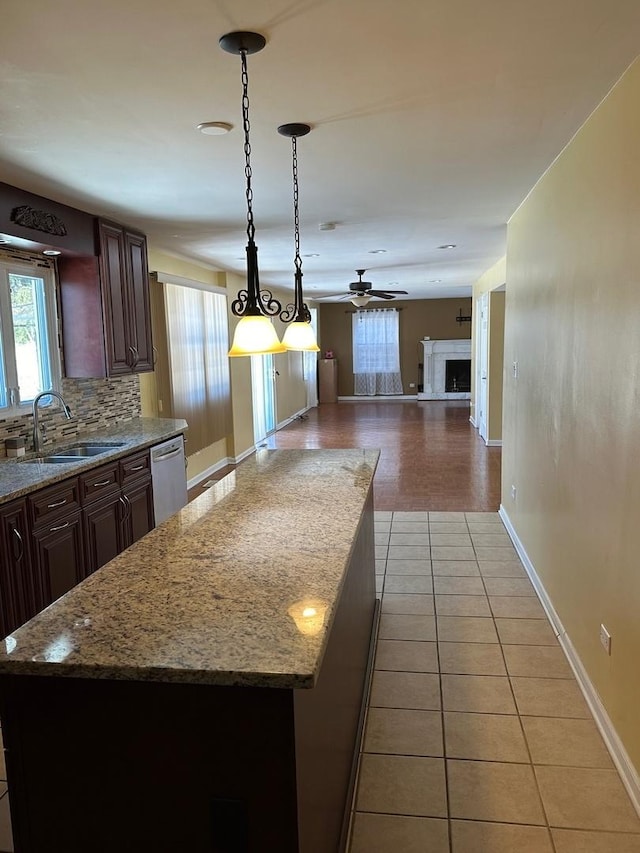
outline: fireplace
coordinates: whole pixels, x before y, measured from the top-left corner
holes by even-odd
[[[470,392],[471,384],[471,359],[459,359],[457,360],[446,360],[445,365],[445,392],[449,393],[454,392]]]
[[[424,339],[422,343],[424,351],[424,370],[423,387],[417,396],[418,400],[461,399],[470,399],[471,361],[471,339],[439,340]]]

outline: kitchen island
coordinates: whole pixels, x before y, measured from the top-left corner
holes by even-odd
[[[336,853],[343,850],[376,612],[372,485],[379,451],[345,450],[262,451],[6,639],[0,658],[0,712],[5,744],[16,853],[104,853],[108,851],[218,853]]]

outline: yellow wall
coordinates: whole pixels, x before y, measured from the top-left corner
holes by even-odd
[[[505,362],[518,361],[518,379],[506,372],[504,405],[503,504],[635,767],[640,769],[640,481],[640,238],[640,65],[637,60],[547,172],[511,219],[508,229]],[[599,642],[599,624],[604,623],[612,636],[612,653],[609,658]],[[517,500],[510,499],[511,484],[517,485]]]
[[[463,316],[471,315],[471,298],[457,299],[396,300],[392,303],[384,303],[384,307],[396,307],[401,309],[399,318],[401,375],[405,394],[416,394],[418,383],[423,381],[418,365],[423,361],[424,352],[421,341],[425,337],[442,340],[457,339],[468,339],[471,335],[471,322],[457,323],[456,318],[461,311]],[[326,303],[320,306],[320,345],[322,352],[331,349],[338,360],[338,396],[353,396],[352,327],[353,306],[348,302]],[[375,300],[370,307],[383,307],[383,300]],[[416,387],[410,388],[410,382]]]

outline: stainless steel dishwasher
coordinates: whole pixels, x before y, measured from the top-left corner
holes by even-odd
[[[155,522],[156,526],[181,509],[187,502],[187,486],[183,436],[179,435],[151,448],[151,467]]]

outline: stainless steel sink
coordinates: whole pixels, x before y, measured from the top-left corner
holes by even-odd
[[[75,446],[38,458],[26,460],[28,462],[35,462],[47,464],[62,464],[100,455],[116,448],[124,446],[121,442],[112,444],[84,444]]]

